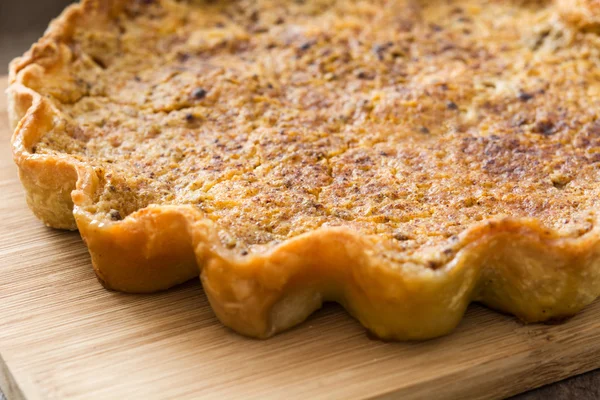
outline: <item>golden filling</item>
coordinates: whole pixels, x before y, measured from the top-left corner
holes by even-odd
[[[593,209],[599,200],[600,132],[600,39],[597,21],[581,19],[590,6],[561,1],[441,0],[255,0],[188,2],[169,0],[137,0],[105,24],[79,28],[70,46],[75,55],[67,72],[56,73],[56,81],[48,80],[39,91],[52,98],[65,117],[36,147],[36,153],[67,153],[94,166],[103,183],[94,211],[116,221],[149,204],[192,204],[218,225],[224,245],[243,253],[326,226],[346,226],[372,236],[392,252],[409,254],[419,248],[441,245],[473,224],[496,216],[533,217],[566,235],[579,235],[591,228],[586,210]]]

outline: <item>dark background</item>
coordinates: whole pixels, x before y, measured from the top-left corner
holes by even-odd
[[[14,58],[22,54],[42,35],[50,20],[59,15],[65,6],[73,2],[72,0],[0,0],[0,75],[6,74],[8,70],[8,63]],[[600,399],[600,372],[596,371],[552,385],[518,396],[513,400],[564,399]],[[0,391],[0,400],[4,400],[2,393]]]
[[[59,15],[62,10],[67,5],[73,0],[0,0],[0,75],[7,73],[7,67],[10,60],[24,53],[43,33],[51,19]]]

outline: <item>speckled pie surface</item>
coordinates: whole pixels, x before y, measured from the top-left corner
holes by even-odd
[[[99,31],[80,29],[75,36],[79,58],[66,78],[40,88],[64,114],[64,125],[46,135],[35,150],[43,154],[67,153],[94,165],[108,183],[96,208],[119,218],[150,204],[192,204],[223,228],[221,237],[226,245],[246,251],[257,245],[279,242],[323,226],[348,226],[365,234],[375,234],[395,251],[412,251],[424,245],[439,244],[478,221],[494,216],[537,217],[548,225],[578,236],[590,226],[578,213],[595,205],[600,154],[590,151],[600,145],[600,122],[596,122],[600,95],[597,37],[577,37],[555,24],[555,7],[550,2],[472,1],[461,2],[377,1],[250,1],[185,4],[135,1]]]
[[[593,233],[600,163],[600,48],[598,3],[594,1],[350,1],[318,0],[294,1],[87,1],[69,11],[28,55],[12,64],[12,80],[40,97],[53,116],[27,150],[29,160],[53,159],[72,176],[61,188],[62,204],[45,208],[68,209],[75,174],[80,178],[74,196],[77,224],[87,242],[93,242],[83,224],[102,229],[137,220],[151,209],[185,210],[187,220],[201,224],[207,235],[189,234],[197,265],[209,264],[216,254],[229,261],[264,259],[291,243],[299,243],[317,232],[343,232],[364,244],[370,262],[396,268],[409,263],[414,270],[443,270],[484,232],[531,230],[543,240],[581,242]],[[75,227],[69,213],[36,212],[51,226]],[[316,291],[325,299],[348,296],[329,281]],[[455,298],[479,296],[479,285],[465,286]],[[97,266],[100,278],[109,286],[119,288]],[[28,196],[34,210],[41,193]],[[17,98],[16,121],[24,116]],[[197,251],[208,242],[217,250]],[[17,164],[25,152],[16,149]]]

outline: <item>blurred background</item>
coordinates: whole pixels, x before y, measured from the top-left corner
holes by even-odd
[[[65,6],[73,2],[73,0],[0,0],[0,75],[6,74],[8,69],[8,64],[13,58],[18,56],[25,52],[43,33],[51,19],[59,15]]]

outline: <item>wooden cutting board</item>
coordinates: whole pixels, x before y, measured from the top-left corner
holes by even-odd
[[[472,306],[458,329],[451,336],[420,343],[386,343],[370,340],[362,327],[337,306],[327,306],[298,328],[266,341],[246,339],[224,328],[215,318],[197,280],[157,295],[125,295],[104,290],[94,276],[86,249],[77,233],[68,233],[45,228],[29,213],[10,155],[5,98],[0,96],[0,386],[9,399],[103,399],[226,398],[318,398],[331,399],[374,398],[500,398],[600,367],[600,302],[596,302],[576,317],[561,325],[523,325],[511,317],[500,315],[478,306]],[[6,78],[0,76],[0,93],[4,91]]]

